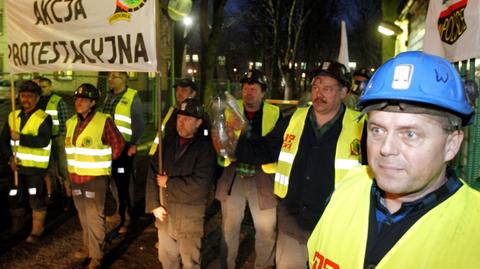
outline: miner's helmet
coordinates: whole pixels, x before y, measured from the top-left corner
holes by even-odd
[[[243,77],[240,81],[241,84],[248,83],[246,84],[251,84],[256,83],[260,85],[262,89],[262,91],[266,91],[267,87],[267,79],[263,72],[259,70],[255,69],[251,69],[246,72]]]
[[[198,100],[194,98],[186,98],[180,105],[178,109],[177,114],[182,115],[194,117],[198,119],[203,119],[205,115],[204,110],[202,103]]]
[[[354,78],[356,76],[360,76],[366,78],[367,80],[371,78],[372,74],[372,73],[369,69],[365,68],[358,68],[360,69],[356,69],[353,73]]]
[[[183,87],[187,88],[188,87],[192,89],[193,91],[197,91],[197,87],[195,83],[190,79],[186,78],[184,78],[179,81],[179,82],[172,86],[175,90],[178,87]]]
[[[370,110],[374,107],[385,103],[402,104],[412,104],[418,107],[424,107],[433,108],[452,113],[462,119],[462,125],[467,125],[473,123],[474,111],[471,104],[475,101],[466,92],[461,77],[455,68],[446,59],[418,51],[412,51],[410,52],[404,52],[399,54],[382,65],[378,69],[370,80],[365,90],[360,97],[358,107],[366,111]]]
[[[40,86],[32,80],[24,80],[26,81],[22,81],[18,86],[18,91],[19,93],[24,92],[30,92],[39,95],[41,95],[42,91]]]
[[[96,87],[89,83],[83,83],[77,88],[74,94],[75,97],[79,97],[88,98],[92,100],[97,100],[100,96],[98,89]]]
[[[312,71],[310,76],[312,80],[318,76],[329,76],[337,80],[339,83],[348,88],[350,88],[351,84],[351,75],[349,71],[346,66],[337,61],[330,60],[326,60],[320,64],[320,66],[316,68]]]

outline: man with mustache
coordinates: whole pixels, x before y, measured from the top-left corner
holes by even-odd
[[[325,61],[313,72],[311,84],[311,93],[312,105],[297,108],[293,115],[280,120],[272,131],[265,136],[255,139],[248,139],[244,136],[240,137],[236,151],[238,161],[260,164],[278,161],[275,175],[274,192],[281,199],[277,208],[278,233],[276,249],[276,268],[305,268],[307,261],[307,239],[323,212],[327,198],[349,169],[354,166],[360,165],[361,158],[360,145],[363,129],[363,119],[359,119],[360,113],[347,108],[342,102],[351,84],[351,78],[345,66],[335,61]]]
[[[336,188],[321,218],[308,242],[310,268],[479,268],[478,248],[480,241],[480,194],[455,175],[455,171],[447,166],[459,151],[464,135],[461,127],[472,123],[475,113],[471,105],[475,100],[466,94],[460,75],[446,59],[421,52],[404,52],[382,65],[373,76],[358,104],[368,116],[367,137],[368,165],[352,169],[341,184]]]
[[[18,171],[18,186],[12,186],[9,192],[9,199],[12,205],[12,217],[17,218],[25,218],[24,212],[25,204],[28,204],[32,210],[32,227],[31,232],[26,241],[30,243],[37,243],[44,230],[44,224],[47,211],[47,206],[46,202],[47,192],[44,177],[48,166],[50,153],[51,143],[52,120],[50,115],[38,108],[38,104],[41,94],[41,89],[37,84],[30,80],[21,83],[18,88],[21,109],[11,112],[0,136],[0,140],[3,145],[2,149],[7,152],[2,152],[2,155],[10,156],[10,163],[12,171]],[[21,223],[13,219],[12,224]],[[16,160],[14,160],[13,152],[16,152]]]
[[[222,215],[222,227],[224,243],[222,247],[222,267],[234,269],[238,251],[240,236],[240,230],[246,206],[248,204],[256,232],[255,239],[255,249],[256,253],[255,268],[265,268],[274,265],[274,256],[276,233],[276,208],[277,202],[273,192],[273,180],[275,169],[275,163],[258,165],[241,162],[234,162],[220,158],[219,164],[225,167],[217,185],[216,198],[221,201]],[[250,138],[260,137],[271,131],[280,117],[280,109],[276,106],[263,102],[267,89],[266,77],[261,71],[253,69],[246,72],[240,82],[242,86],[242,99],[237,102],[248,123],[245,135]]]

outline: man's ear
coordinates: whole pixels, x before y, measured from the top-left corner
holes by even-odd
[[[455,157],[459,150],[461,146],[464,137],[464,133],[460,130],[456,130],[456,131],[449,133],[447,139],[445,149],[445,160],[446,162],[451,160]]]

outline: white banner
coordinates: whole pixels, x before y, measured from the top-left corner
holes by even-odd
[[[67,70],[112,71],[138,71],[151,72],[156,71],[157,67],[155,28],[155,0],[5,0],[10,69],[12,73]]]
[[[444,57],[453,62],[480,57],[480,0],[430,0],[426,23],[425,27],[426,31],[424,41],[424,51],[428,53],[435,54]]]

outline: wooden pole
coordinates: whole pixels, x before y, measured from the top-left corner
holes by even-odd
[[[13,115],[12,119],[12,125],[14,125],[9,127],[16,131],[16,121],[17,121],[15,113],[16,109],[15,98],[15,88],[13,76],[14,75],[10,74],[10,92],[11,110]],[[13,161],[15,165],[14,176],[14,182],[16,188],[18,185],[18,181],[17,160],[17,142],[19,145],[19,141],[15,141],[15,146],[11,147],[13,148]]]
[[[157,123],[158,129],[157,133],[158,141],[158,146],[157,150],[158,154],[158,173],[163,173],[163,154],[162,122],[162,117],[161,112],[162,114],[161,106],[162,102],[161,93],[161,79],[160,64],[159,60],[160,50],[160,35],[159,31],[160,25],[160,18],[161,14],[160,9],[160,5],[157,1],[155,4],[155,16],[156,22],[155,20],[156,44],[156,54],[157,62],[156,83],[157,99],[158,111],[158,125]],[[159,194],[160,204],[165,208],[164,192],[164,188],[161,186],[159,186]]]

